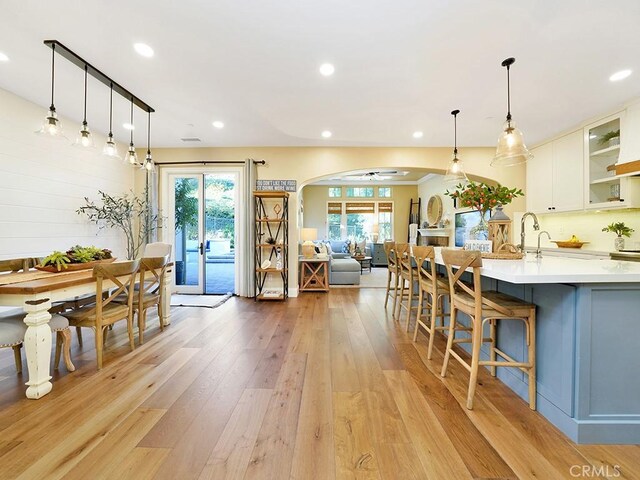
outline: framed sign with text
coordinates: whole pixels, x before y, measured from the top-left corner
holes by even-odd
[[[297,180],[256,180],[256,190],[263,191],[276,191],[297,192]]]

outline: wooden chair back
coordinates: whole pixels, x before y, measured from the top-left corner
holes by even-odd
[[[143,258],[160,257],[168,256],[171,259],[172,245],[168,243],[158,242],[146,244],[144,251]]]
[[[398,264],[398,269],[401,274],[406,276],[407,278],[412,277],[411,247],[410,243],[396,243],[396,247],[395,251]]]
[[[14,259],[0,260],[0,273],[9,272],[13,272],[26,271],[33,267],[37,263],[36,259],[32,258],[20,258]]]
[[[135,278],[139,268],[140,260],[134,260],[132,261],[116,262],[108,264],[103,264],[95,266],[93,270],[93,278],[96,279],[96,305],[95,309],[96,317],[96,328],[100,327],[103,309],[121,294],[127,295],[127,303],[130,310],[132,307],[134,295]],[[104,289],[103,284],[105,280],[113,282],[114,288],[106,298],[102,297]],[[125,277],[124,281],[119,277]]]
[[[395,249],[395,242],[391,240],[386,240],[383,245],[383,246],[388,263],[388,269],[395,271],[397,268],[397,261]]]
[[[435,251],[433,246],[414,246],[412,249],[412,255],[418,268],[418,279],[421,285],[424,284],[429,285],[434,293],[437,289],[437,278],[435,260]],[[429,263],[425,268],[425,262]]]
[[[139,301],[138,305],[143,305],[143,298],[145,294],[154,294],[158,292],[162,292],[164,286],[166,269],[169,262],[169,254],[161,257],[155,257],[143,258],[140,260]],[[151,272],[151,276],[147,277],[147,272]]]

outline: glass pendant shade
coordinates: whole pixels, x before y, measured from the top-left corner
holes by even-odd
[[[468,179],[464,171],[462,161],[458,159],[455,154],[448,167],[444,177],[444,182],[450,184],[457,184],[461,183],[464,184],[468,183]]]
[[[61,121],[57,118],[57,113],[54,108],[48,110],[47,114],[43,122],[42,126],[40,130],[36,131],[36,133],[49,137],[64,138],[64,136]]]
[[[105,156],[117,158],[119,156],[116,142],[113,139],[113,135],[111,134],[110,133],[103,149],[103,153]]]
[[[127,152],[124,157],[124,162],[130,165],[134,166],[138,165],[138,160],[136,151],[133,143],[130,143],[130,145]]]
[[[497,150],[494,158],[491,163],[491,166],[501,167],[502,166],[513,166],[523,164],[530,160],[533,156],[528,149],[524,142],[523,132],[517,128],[513,120],[507,120],[504,125],[504,129],[498,140]]]
[[[94,148],[94,143],[93,138],[89,129],[85,121],[83,123],[76,139],[74,146],[86,148]]]
[[[152,173],[155,172],[155,164],[153,160],[150,152],[148,151],[146,155],[145,159],[141,168],[147,171]]]

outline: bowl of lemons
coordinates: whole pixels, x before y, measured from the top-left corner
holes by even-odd
[[[581,248],[584,244],[588,244],[590,242],[584,242],[579,240],[579,239],[576,235],[572,235],[572,236],[569,240],[561,241],[552,241],[560,248]]]

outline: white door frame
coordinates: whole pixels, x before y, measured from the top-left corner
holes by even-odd
[[[247,260],[244,255],[240,255],[240,246],[245,244],[247,234],[246,227],[246,222],[241,221],[241,216],[247,214],[246,189],[244,178],[244,166],[234,166],[221,164],[220,166],[195,166],[173,167],[161,167],[159,176],[161,197],[161,207],[163,212],[167,212],[167,228],[162,230],[162,241],[173,245],[175,252],[175,216],[170,215],[174,210],[172,190],[170,178],[182,176],[213,174],[233,174],[236,178],[234,219],[235,223],[235,237],[234,242],[236,246],[235,253],[234,291],[239,295],[246,295],[239,287],[244,284],[244,277],[246,276]],[[199,270],[199,284],[200,292],[195,290],[188,293],[203,293],[205,261],[203,261]],[[201,226],[199,235],[201,242],[204,238],[204,230],[203,213],[200,209],[204,209],[204,201],[200,201],[199,213]]]

